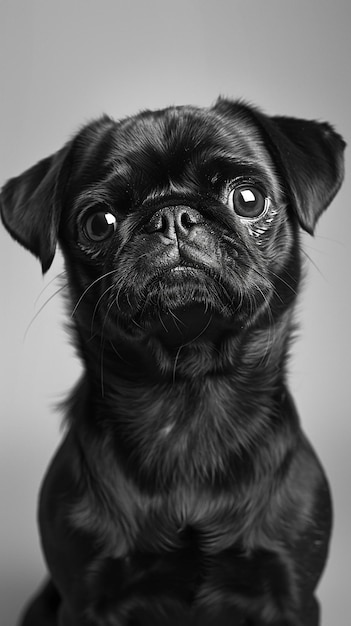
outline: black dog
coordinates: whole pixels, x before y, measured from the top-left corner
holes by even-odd
[[[332,200],[342,181],[344,141],[328,124],[282,117],[269,117],[244,104],[220,99],[213,108],[174,107],[154,112],[147,111],[117,123],[106,116],[85,126],[65,147],[6,184],[1,195],[2,221],[13,236],[40,259],[44,273],[50,267],[58,241],[65,257],[68,295],[77,345],[85,373],[66,404],[66,435],[42,486],[39,513],[42,545],[52,578],[29,607],[23,621],[24,626],[223,626],[315,626],[320,622],[314,593],[327,556],[331,519],[330,493],[322,468],[300,428],[298,417],[286,386],[285,365],[293,323],[293,312],[301,277],[300,227],[312,234],[317,218]]]

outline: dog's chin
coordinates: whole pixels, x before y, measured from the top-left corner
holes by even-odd
[[[193,303],[188,305],[184,305],[167,311],[161,312],[155,317],[145,320],[144,325],[144,331],[150,338],[154,338],[166,349],[170,351],[177,350],[178,348],[190,345],[211,344],[215,345],[220,342],[222,335],[231,327],[231,323],[229,319],[223,316],[217,311],[209,307],[204,303]]]

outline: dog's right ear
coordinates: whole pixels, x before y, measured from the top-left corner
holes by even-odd
[[[94,171],[97,151],[104,149],[105,143],[115,122],[104,114],[102,117],[87,124],[61,149],[52,155],[44,159],[17,177],[10,179],[4,186],[0,195],[0,212],[3,223],[12,236],[16,240],[41,260],[43,274],[49,269],[53,260],[55,253],[65,192],[71,175],[84,170]]]
[[[0,212],[3,223],[12,236],[16,240],[41,260],[43,274],[48,270],[54,258],[61,212],[62,200],[61,196],[63,188],[62,181],[63,174],[71,148],[71,141],[60,150],[51,156],[44,159],[17,177],[10,179],[4,186],[0,195]]]

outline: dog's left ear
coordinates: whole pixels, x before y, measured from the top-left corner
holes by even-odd
[[[231,103],[220,98],[214,108],[222,112],[243,115],[250,124],[254,123],[261,133],[274,162],[288,196],[292,208],[295,212],[303,229],[313,234],[315,225],[322,212],[328,207],[338,190],[343,180],[344,168],[343,152],[346,145],[341,136],[327,123],[287,117],[275,116],[271,117],[264,114],[256,108],[240,102]]]
[[[71,143],[69,143],[60,150],[54,154],[44,159],[17,177],[10,179],[3,187],[0,197],[0,212],[3,223],[14,239],[30,251],[41,260],[43,274],[48,270],[53,260],[56,248],[57,236],[61,214],[62,199],[60,196],[64,186],[61,184],[65,163],[70,151]]]
[[[294,208],[301,226],[309,233],[313,234],[316,223],[320,215],[330,204],[340,187],[344,176],[344,160],[343,155],[346,144],[342,138],[328,123],[278,116],[274,117],[262,116],[260,122],[271,140],[271,149],[277,163],[283,174],[283,178],[289,186]]]

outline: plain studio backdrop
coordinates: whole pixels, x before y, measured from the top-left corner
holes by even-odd
[[[351,20],[351,0],[215,0],[126,0],[0,0],[0,109],[0,184],[59,148],[81,124],[104,112],[116,118],[147,108],[159,108],[171,104],[211,105],[219,94],[256,103],[268,113],[329,120],[348,142],[351,136],[350,98]],[[39,262],[1,230],[1,331],[0,572],[0,626],[13,626],[26,599],[36,588],[45,573],[36,527],[36,501],[40,482],[60,437],[60,415],[53,410],[79,375],[80,368],[64,330],[64,309],[59,292],[62,260],[59,254],[47,275],[43,279]],[[351,215],[349,204],[351,189],[347,174],[344,186],[319,223],[315,237],[303,235],[308,274],[296,313],[301,326],[290,360],[290,385],[297,402],[303,425],[328,473],[333,493],[335,518],[330,558],[318,592],[323,606],[323,626],[350,625],[350,484],[351,480],[350,427],[350,259]]]

